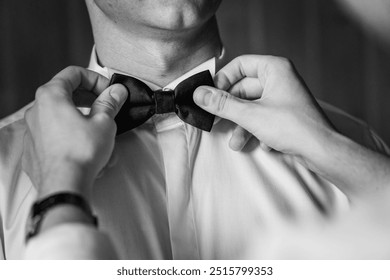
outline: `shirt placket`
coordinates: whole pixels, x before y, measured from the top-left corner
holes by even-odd
[[[180,121],[165,128],[161,128],[162,122],[155,122],[155,124],[164,161],[166,181],[167,209],[169,224],[172,251],[173,259],[199,259],[199,252],[196,235],[192,205],[191,186],[191,177],[190,154],[186,126]],[[177,118],[175,115],[173,118]]]

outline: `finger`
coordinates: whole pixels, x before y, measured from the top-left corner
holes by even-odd
[[[263,91],[263,88],[260,82],[257,78],[252,78],[246,77],[236,83],[228,90],[230,94],[231,94],[242,99],[251,100],[260,99]]]
[[[236,97],[232,95],[225,91],[220,90],[212,87],[205,86],[201,86],[196,89],[194,93],[194,99],[195,103],[205,110],[213,114],[223,118],[228,119],[232,121],[237,123],[241,118],[243,112],[251,106],[250,101],[243,100]]]
[[[271,148],[263,142],[260,142],[260,148],[265,151],[268,152],[272,150],[272,148]]]
[[[55,92],[61,93],[70,98],[75,90],[80,87],[86,90],[94,93],[98,95],[106,89],[109,84],[109,80],[105,77],[95,72],[81,67],[73,66],[69,66],[54,76],[52,80],[47,83],[44,87],[49,87],[53,86],[56,88]]]
[[[240,56],[234,59],[219,71],[215,76],[214,81],[216,86],[221,89],[226,90],[236,83],[242,79],[246,77],[258,78],[257,72],[259,64],[264,61],[263,56],[255,55],[243,55],[245,56]]]
[[[92,105],[90,115],[92,117],[99,115],[106,115],[113,120],[117,114],[124,103],[128,95],[127,89],[123,85],[119,84],[114,84],[102,92],[94,102]]]
[[[225,90],[229,89],[233,85],[245,77],[258,78],[262,86],[264,87],[268,72],[272,69],[278,68],[284,65],[289,65],[290,63],[287,59],[273,56],[249,55],[244,55],[236,58],[229,63],[218,72],[215,77],[214,80],[216,87]]]
[[[243,128],[239,126],[237,126],[234,130],[231,138],[229,144],[229,146],[232,150],[236,151],[240,151],[244,147],[251,137],[253,137],[252,134]]]

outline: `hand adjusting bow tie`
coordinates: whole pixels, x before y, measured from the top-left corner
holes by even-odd
[[[205,71],[194,75],[179,83],[174,90],[161,90],[153,91],[144,82],[132,77],[116,73],[111,77],[110,85],[118,83],[122,84],[127,88],[129,95],[127,99],[115,119],[117,126],[117,135],[121,134],[136,127],[141,125],[154,115],[175,112],[180,119],[193,126],[206,131],[211,131],[215,116],[207,112],[195,104],[193,100],[193,93],[197,87],[203,85],[214,86],[213,80],[209,71]]]

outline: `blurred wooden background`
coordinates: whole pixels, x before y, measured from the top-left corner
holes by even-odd
[[[387,124],[390,119],[390,50],[368,35],[331,0],[224,0],[218,14],[223,41],[230,54],[234,56],[246,53],[271,54],[291,58],[316,97],[335,105],[355,116],[366,121],[390,144],[390,128]],[[35,89],[47,81],[56,73],[67,65],[87,65],[93,41],[86,9],[82,0],[26,0],[22,1],[0,0],[0,119],[33,100]]]

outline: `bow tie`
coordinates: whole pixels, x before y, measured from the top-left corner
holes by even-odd
[[[206,131],[211,131],[215,116],[207,112],[195,104],[193,100],[193,93],[197,87],[203,85],[214,86],[213,80],[209,71],[204,71],[190,77],[178,84],[174,90],[159,90],[153,91],[144,82],[132,77],[116,73],[111,77],[110,85],[117,83],[123,84],[127,89],[129,94],[127,99],[115,119],[117,126],[117,135],[121,134],[138,126],[144,123],[155,114],[161,114],[175,112],[180,119],[193,126]]]

